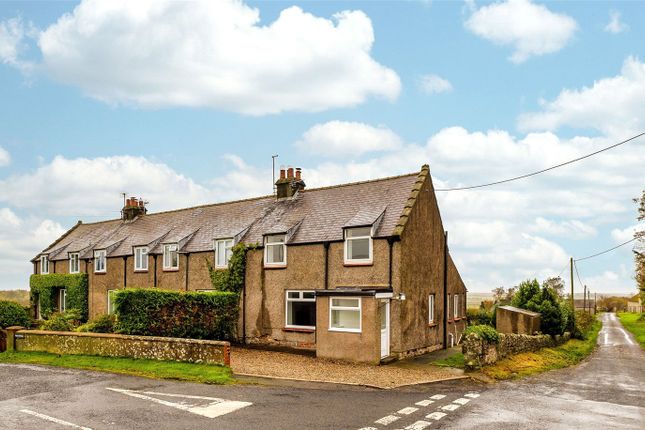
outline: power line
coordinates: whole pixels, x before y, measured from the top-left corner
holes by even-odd
[[[473,189],[486,187],[523,179],[543,173],[590,157],[600,153],[614,148],[629,142],[645,135],[645,131],[639,134],[615,144],[577,158],[552,166],[541,170],[507,179],[497,181],[478,185],[451,188],[435,189],[436,192],[456,191]]]
[[[576,262],[585,260],[590,259],[609,252],[632,242],[636,240],[638,238],[633,238],[629,240],[613,247],[605,250],[601,252],[581,258],[573,260]]]
[[[574,268],[578,279],[580,283],[580,285],[585,285],[583,281],[582,281],[578,271],[577,266],[574,261]]]

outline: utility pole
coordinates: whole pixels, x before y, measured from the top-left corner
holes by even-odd
[[[597,312],[597,293],[594,293],[594,316]]]
[[[584,285],[583,296],[583,311],[587,312],[586,311],[587,297],[587,287],[588,286]]]
[[[571,284],[570,291],[571,289],[570,296],[572,313],[571,316],[571,332],[573,335],[573,331],[575,327],[575,312],[574,289],[574,277],[573,273],[574,269],[574,262],[573,257],[570,257],[570,286]]]

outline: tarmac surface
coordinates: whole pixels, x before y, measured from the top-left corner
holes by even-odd
[[[603,329],[599,337],[599,347],[589,360],[574,368],[551,372],[516,382],[488,385],[462,380],[387,390],[338,385],[272,381],[270,386],[249,384],[221,386],[155,380],[114,374],[39,366],[0,363],[0,429],[253,429],[395,429],[422,430],[426,428],[457,429],[476,428],[480,429],[621,428],[643,428],[645,377],[642,366],[645,356],[636,342],[622,327],[612,313],[603,317]]]

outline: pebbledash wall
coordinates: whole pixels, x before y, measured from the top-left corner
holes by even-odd
[[[230,366],[230,346],[228,342],[219,341],[158,337],[89,333],[60,332],[29,330],[22,330],[16,331],[8,330],[7,334],[14,337],[15,341],[13,348],[19,352],[45,352],[57,354],[80,355],[89,355],[189,362]]]

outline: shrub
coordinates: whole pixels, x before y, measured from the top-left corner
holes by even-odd
[[[42,318],[48,318],[54,312],[55,308],[56,298],[59,290],[64,288],[67,291],[66,298],[67,309],[76,309],[79,311],[81,320],[86,322],[88,314],[88,285],[87,274],[35,274],[30,276],[30,299],[33,307],[38,299],[40,303],[40,310]]]
[[[540,329],[543,333],[553,335],[559,335],[564,333],[570,320],[570,312],[567,304],[560,299],[556,291],[551,287],[546,284],[541,287],[536,279],[524,281],[520,284],[517,292],[513,298],[512,305],[516,307],[541,313],[541,322]]]
[[[488,325],[474,325],[466,328],[464,332],[464,336],[473,333],[483,340],[490,343],[499,343],[499,334],[496,329]]]
[[[87,323],[80,326],[75,331],[82,332],[105,333],[113,333],[115,328],[116,320],[116,315],[111,315],[105,314],[97,317]]]
[[[76,309],[71,309],[61,313],[53,313],[48,320],[43,321],[40,327],[41,330],[53,331],[74,331],[77,326],[79,326],[81,317],[80,312]]]
[[[493,315],[492,311],[486,311],[483,307],[478,309],[467,309],[466,315],[467,319],[468,325],[488,325],[492,326]]]
[[[574,329],[573,336],[579,339],[586,339],[590,331],[595,320],[595,316],[581,310],[575,311],[575,325]]]
[[[19,304],[15,302],[2,300],[4,301],[0,301],[0,328],[4,328],[12,326],[23,326],[28,327],[30,324],[30,319],[25,309]]]
[[[203,339],[225,340],[234,339],[237,325],[239,296],[235,293],[218,291],[206,293],[169,291],[153,289],[127,289],[118,291],[115,296],[115,303],[117,318],[115,331],[124,334],[158,336]]]

